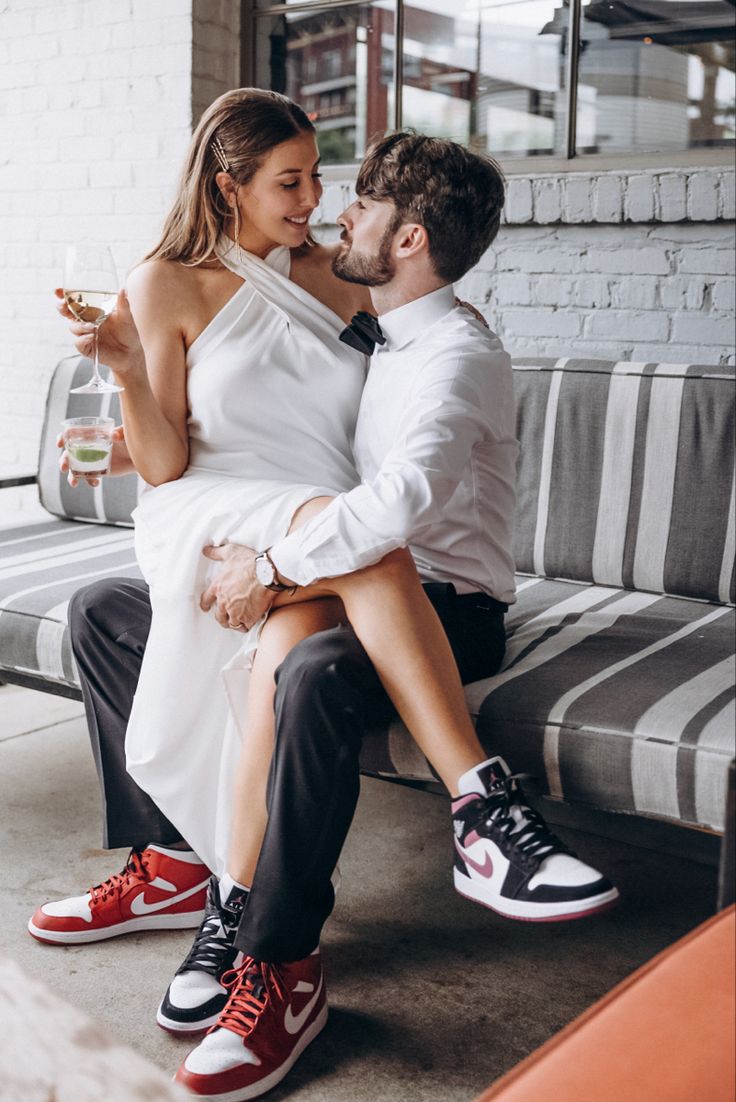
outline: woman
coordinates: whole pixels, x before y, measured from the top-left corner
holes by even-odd
[[[142,570],[150,585],[154,617],[126,742],[130,772],[213,870],[247,886],[252,878],[266,821],[265,786],[273,743],[273,671],[299,639],[337,623],[346,611],[333,599],[308,600],[328,589],[280,597],[259,638],[260,625],[245,636],[225,630],[199,611],[198,600],[207,580],[202,547],[227,540],[264,549],[336,494],[356,484],[350,446],[366,366],[364,357],[337,341],[342,327],[356,311],[370,306],[365,289],[335,279],[330,266],[332,249],[308,243],[308,223],[321,195],[314,129],[300,108],[275,93],[246,89],[225,94],[208,110],[196,131],[178,197],[156,248],[129,277],[128,292],[146,362],[115,353],[115,334],[125,330],[127,307],[123,301],[117,322],[103,330],[105,357],[121,382],[126,444],[134,466],[149,486],[136,513],[136,545]],[[346,612],[380,675],[388,666],[383,640],[391,639],[390,664],[398,684],[422,686],[402,700],[387,681],[386,687],[415,737],[449,787],[484,756],[467,715],[449,647],[408,555],[400,552],[384,567],[374,568],[369,598],[358,598]],[[231,666],[230,683],[242,689],[244,652],[254,661],[247,694],[247,715],[230,715],[219,672]],[[232,845],[228,846],[234,774],[237,792]]]

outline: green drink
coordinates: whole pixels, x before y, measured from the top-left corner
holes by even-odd
[[[92,417],[79,417],[64,421],[63,439],[71,473],[75,476],[90,478],[98,478],[108,473],[110,465],[112,446],[112,432],[115,423],[112,418]]]

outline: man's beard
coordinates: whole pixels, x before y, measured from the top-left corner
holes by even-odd
[[[382,286],[390,282],[395,277],[395,264],[391,256],[391,246],[395,232],[394,226],[388,226],[384,233],[375,254],[371,256],[351,252],[351,245],[344,245],[334,258],[331,265],[333,273],[339,278],[347,282],[373,287]]]

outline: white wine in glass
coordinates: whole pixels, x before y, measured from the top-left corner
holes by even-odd
[[[94,325],[94,364],[92,377],[86,384],[72,389],[72,393],[106,393],[122,391],[124,388],[103,379],[99,373],[98,340],[99,328],[114,310],[117,300],[118,284],[116,268],[111,252],[106,246],[83,243],[67,247],[63,287],[65,301],[75,318]]]

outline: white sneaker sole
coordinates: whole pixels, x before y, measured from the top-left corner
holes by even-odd
[[[253,1084],[248,1087],[227,1092],[214,1094],[197,1094],[193,1096],[203,1102],[249,1102],[253,1099],[258,1098],[272,1089],[287,1075],[296,1061],[306,1048],[319,1034],[326,1024],[328,1016],[328,1007],[326,1003],[311,1025],[304,1031],[291,1054],[283,1064],[259,1082]]]
[[[170,1034],[175,1036],[188,1037],[207,1031],[210,1027],[216,1023],[220,1015],[218,1013],[200,1021],[191,1023],[175,1021],[166,1017],[159,1006],[156,1015],[156,1019],[158,1026]]]
[[[30,919],[27,927],[30,934],[39,941],[49,944],[80,944],[96,942],[131,933],[153,930],[195,928],[199,926],[204,914],[204,909],[198,911],[172,915],[154,915],[133,919],[108,927],[90,930],[68,931],[55,931],[37,927]]]
[[[531,922],[561,921],[585,918],[609,909],[615,905],[619,898],[619,892],[615,887],[604,893],[583,899],[550,903],[538,903],[496,897],[492,902],[488,899],[487,886],[464,875],[457,868],[453,869],[454,885],[459,894],[507,918]]]

